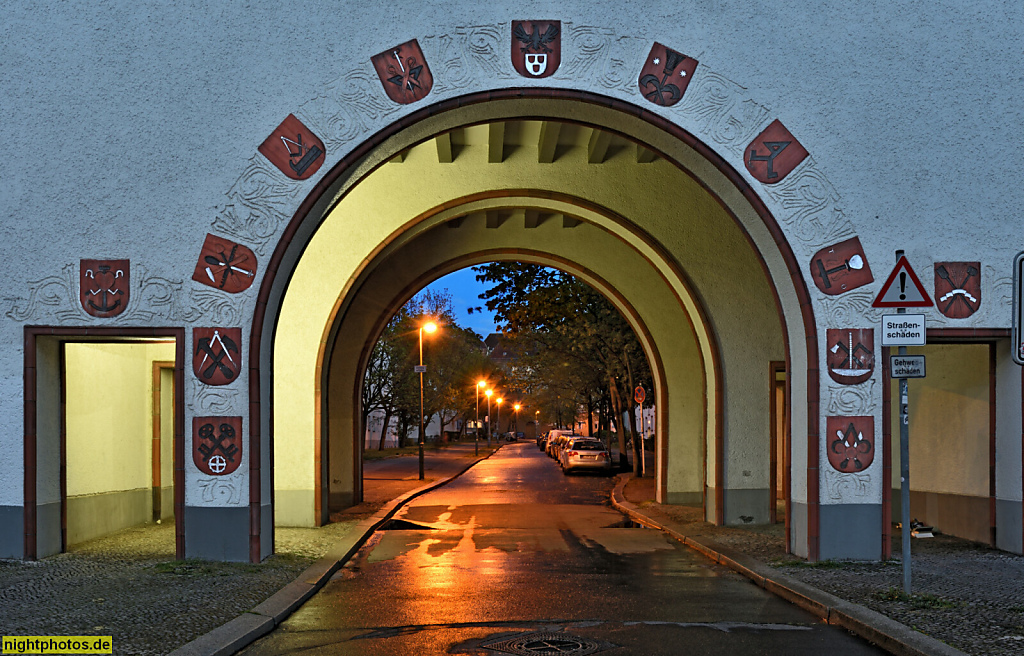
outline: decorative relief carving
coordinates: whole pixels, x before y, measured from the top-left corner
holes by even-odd
[[[636,95],[635,76],[641,65],[645,40],[617,34],[614,29],[563,22],[562,66],[552,78],[572,82],[588,80],[610,90],[617,90]],[[646,47],[650,48],[650,41],[646,41]]]
[[[694,75],[693,90],[688,94],[679,107],[680,111],[692,116],[701,128],[702,136],[731,152],[738,158],[742,158],[743,150],[755,135],[759,126],[767,120],[770,112],[767,108],[746,97],[745,88],[704,67],[699,67]]]
[[[835,387],[830,385],[828,389],[829,396],[827,411],[829,415],[869,415],[873,413],[876,406],[876,402],[881,400],[875,394],[876,378],[859,385]]]
[[[191,401],[188,405],[192,415],[224,415],[234,412],[239,412],[236,408],[241,391],[237,388],[223,387],[212,387],[203,384],[194,377],[190,379],[192,383],[192,390]]]
[[[423,38],[422,48],[432,63],[437,61],[435,87],[439,93],[467,88],[480,79],[508,80],[516,77],[507,56],[509,24],[455,27],[454,33]]]
[[[861,289],[848,292],[840,296],[820,296],[818,300],[819,306],[822,310],[824,319],[823,324],[827,326],[840,326],[853,324],[876,323],[881,322],[882,309],[872,307],[875,295],[874,291]]]
[[[840,196],[822,172],[815,167],[813,159],[809,159],[801,169],[779,184],[765,187],[763,191],[787,212],[779,217],[790,228],[787,232],[811,249],[826,244],[838,242],[855,235],[854,227],[839,207]]]
[[[989,295],[992,301],[989,307],[1009,307],[1012,303],[1012,296],[1013,280],[1011,275],[1006,275],[1009,267],[997,270],[994,266],[985,264],[983,268],[985,272],[985,278],[988,282]]]
[[[823,468],[826,490],[830,500],[841,501],[850,497],[865,497],[870,495],[872,478],[870,474],[864,473],[841,473],[828,468]]]
[[[50,276],[37,280],[28,282],[25,286],[27,297],[3,297],[4,315],[16,321],[29,323],[37,321],[44,316],[56,315],[59,324],[80,319],[84,316],[77,298],[76,279],[78,273],[76,264],[68,264],[61,268],[60,275]]]
[[[192,322],[200,317],[201,313],[187,302],[189,297],[183,293],[184,282],[180,280],[173,280],[149,274],[145,266],[134,266],[132,286],[134,287],[132,306],[122,317],[124,322],[145,323],[150,322],[158,317],[172,321]]]
[[[242,487],[239,481],[233,480],[234,477],[227,479],[223,478],[197,479],[196,486],[202,490],[202,500],[207,503],[211,503],[220,502],[229,505],[241,505],[241,497]]]
[[[244,296],[226,294],[208,287],[194,288],[190,291],[190,306],[196,310],[197,314],[194,320],[200,320],[213,324],[228,325],[238,325],[242,324]]]
[[[280,217],[250,211],[243,207],[238,209],[233,203],[224,207],[213,222],[212,227],[217,233],[224,234],[241,242],[255,244],[253,250],[261,256],[266,256],[267,246],[277,232],[281,224]]]
[[[304,187],[303,183],[286,177],[261,155],[255,154],[249,160],[249,164],[226,194],[237,215],[257,214],[264,215],[264,219],[280,224],[288,220],[294,210],[296,195]],[[247,223],[253,220],[246,218]]]

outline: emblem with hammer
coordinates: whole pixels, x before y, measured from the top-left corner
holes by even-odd
[[[239,342],[241,338],[240,328],[196,328],[193,332],[195,351],[193,362],[195,374],[201,382],[210,385],[223,385],[231,382],[238,376],[241,366]]]
[[[935,286],[935,294],[937,306],[942,314],[951,318],[966,318],[976,312],[980,306],[980,262],[945,262],[935,264],[936,281]]]

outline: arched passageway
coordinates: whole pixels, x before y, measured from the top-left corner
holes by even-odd
[[[360,494],[359,386],[367,355],[389,314],[426,283],[463,266],[502,258],[547,264],[574,273],[612,299],[640,336],[655,373],[658,408],[658,496],[663,503],[704,503],[708,520],[724,523],[767,522],[772,501],[769,404],[779,361],[786,361],[792,400],[807,397],[808,351],[787,346],[807,344],[807,324],[799,298],[807,292],[794,283],[792,256],[766,212],[746,197],[724,169],[686,141],[636,117],[595,104],[540,98],[472,103],[408,123],[334,171],[297,214],[290,237],[275,254],[278,271],[264,291],[271,321],[256,324],[253,343],[273,333],[273,358],[260,350],[260,366],[273,369],[274,503],[279,524],[312,525],[323,521],[329,509],[358,501]],[[792,476],[791,546],[798,553],[808,552],[808,475]],[[807,472],[809,455],[801,439],[786,453],[786,471]],[[809,425],[802,402],[786,412],[791,426]],[[264,377],[263,393],[269,402],[270,382]]]

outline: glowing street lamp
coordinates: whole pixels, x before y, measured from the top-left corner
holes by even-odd
[[[496,427],[498,432],[498,436],[499,444],[501,438],[500,411],[500,407],[504,400],[501,396],[496,399],[497,406],[496,419]]]
[[[488,448],[492,447],[491,446],[491,435],[490,412],[490,399],[493,394],[493,390],[488,388],[485,392],[485,396],[487,397],[487,418],[486,416],[487,423],[487,440]]]
[[[479,393],[480,389],[486,385],[486,381],[480,379],[475,386],[476,406],[476,427],[474,432],[475,442],[475,454],[479,455]]]
[[[522,407],[520,403],[515,403],[514,406],[515,415],[514,428],[515,431],[518,432],[518,421],[519,411]]]
[[[415,369],[419,373],[420,393],[419,428],[418,448],[419,480],[424,480],[424,448],[425,438],[424,415],[424,375],[426,368],[423,364],[423,334],[425,330],[428,334],[433,333],[437,330],[437,325],[432,322],[428,322],[420,326],[419,331],[419,366]]]

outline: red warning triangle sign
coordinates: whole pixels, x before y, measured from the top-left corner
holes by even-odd
[[[907,260],[905,256],[901,256],[872,304],[872,307],[887,308],[914,307],[934,307],[932,300]]]

